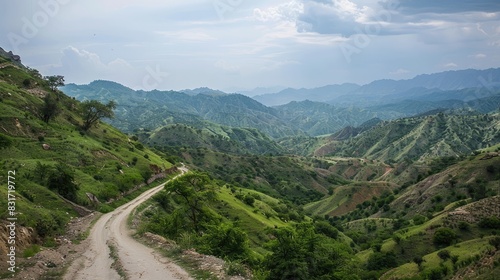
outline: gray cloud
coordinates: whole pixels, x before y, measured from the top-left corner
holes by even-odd
[[[450,13],[459,13],[475,11],[478,12],[500,12],[500,2],[497,0],[459,0],[461,1],[453,0],[438,0],[440,1],[432,0],[400,0],[401,13],[410,14],[433,13],[443,14]]]

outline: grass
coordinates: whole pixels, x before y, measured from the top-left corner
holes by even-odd
[[[424,274],[443,265],[448,267],[448,271],[455,271],[451,260],[442,261],[437,254],[440,250],[448,250],[452,256],[458,256],[457,264],[461,263],[466,266],[482,255],[488,250],[494,248],[488,244],[490,238],[480,238],[467,241],[450,246],[423,256],[424,261],[420,270],[416,264],[412,262],[404,264],[396,268],[391,270],[382,276],[380,279],[406,279],[417,276],[420,274]]]
[[[111,268],[115,269],[122,279],[129,279],[129,278],[126,273],[120,260],[119,257],[117,249],[115,245],[108,241],[107,244],[108,247],[110,251],[109,255],[113,260],[113,264],[112,262]]]
[[[28,258],[32,257],[39,252],[40,252],[40,248],[41,249],[39,245],[34,244],[27,248],[23,251],[23,258]]]

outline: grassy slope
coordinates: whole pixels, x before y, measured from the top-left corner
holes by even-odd
[[[256,129],[242,128],[233,128],[205,122],[203,128],[197,128],[181,124],[163,126],[149,133],[144,132],[139,134],[141,141],[151,146],[160,147],[171,147],[176,148],[180,147],[201,148],[206,148],[211,150],[234,154],[243,154],[247,153],[258,154],[278,154],[282,153],[282,149],[268,137]]]
[[[19,225],[35,228],[39,232],[48,226],[48,235],[63,231],[68,218],[78,215],[57,194],[47,189],[35,176],[34,172],[37,162],[53,167],[57,164],[62,164],[74,171],[74,181],[80,188],[77,194],[76,202],[83,205],[90,205],[85,193],[89,192],[94,194],[102,201],[115,197],[134,186],[143,182],[146,175],[151,174],[150,165],[156,165],[162,168],[168,168],[173,165],[157,154],[146,148],[110,126],[103,123],[85,133],[80,133],[77,126],[83,122],[77,112],[78,102],[57,92],[59,106],[62,112],[47,124],[37,118],[37,112],[43,103],[41,97],[50,91],[42,80],[23,69],[11,66],[0,69],[0,133],[12,139],[12,146],[0,150],[0,180],[6,183],[8,170],[16,170],[16,181],[18,220]],[[0,219],[5,219],[7,215],[5,198],[0,203]],[[0,196],[7,197],[6,188],[0,188]],[[23,86],[23,80],[31,80],[30,87]],[[50,150],[43,150],[42,144],[50,144]],[[138,159],[134,166],[134,158]],[[6,63],[1,58],[0,63]]]

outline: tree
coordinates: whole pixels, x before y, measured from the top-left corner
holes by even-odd
[[[498,236],[497,236],[493,237],[493,238],[489,240],[489,244],[495,247],[496,250],[499,250],[500,248],[500,237]]]
[[[456,233],[450,228],[444,227],[440,227],[442,228],[437,229],[435,233],[434,232],[433,242],[437,245],[442,245],[449,246],[457,237]]]
[[[54,75],[56,76],[48,76],[44,77],[44,78],[51,89],[51,90],[55,91],[59,86],[64,86],[64,76],[58,75]]]
[[[201,240],[204,247],[203,252],[223,258],[228,258],[231,260],[244,260],[248,258],[250,250],[248,243],[248,238],[246,232],[230,223],[222,223],[222,224],[210,226],[206,234],[204,234]]]
[[[425,261],[421,256],[417,256],[413,258],[413,263],[414,261],[417,265],[420,271],[422,268],[421,266],[424,261],[425,263]]]
[[[57,99],[52,95],[54,94],[47,94],[44,98],[44,104],[41,108],[39,114],[40,119],[42,119],[45,123],[49,123],[49,121],[59,114],[60,111],[58,106]]]
[[[79,188],[77,184],[74,181],[74,172],[69,169],[63,164],[58,164],[53,172],[49,176],[48,180],[47,185],[49,189],[54,190],[62,196],[70,200],[75,201],[77,196],[77,192]]]
[[[352,271],[353,265],[349,263],[349,249],[347,245],[339,243],[332,239],[315,232],[314,224],[308,223],[301,223],[292,228],[280,228],[272,230],[272,234],[275,238],[268,244],[272,254],[267,255],[264,261],[264,265],[269,271],[269,275],[267,279],[332,279],[358,279]]]
[[[367,268],[370,270],[378,270],[396,267],[397,265],[396,255],[392,252],[382,253],[384,252],[375,252],[369,256],[367,264]]]
[[[437,253],[437,255],[444,261],[445,261],[451,257],[451,255],[449,251],[447,250],[442,250]]]
[[[96,100],[89,100],[81,103],[81,107],[82,117],[84,121],[82,128],[86,131],[96,124],[100,119],[105,118],[113,118],[114,114],[113,109],[117,108],[116,107],[116,103],[114,101],[110,101],[106,104],[103,104]]]
[[[196,232],[199,233],[201,229],[201,224],[210,220],[210,212],[207,208],[206,204],[210,201],[215,199],[216,194],[211,186],[209,176],[206,174],[191,172],[175,180],[170,182],[165,186],[165,190],[174,195],[174,199],[179,198],[176,202],[180,204],[182,208],[182,212],[186,215],[189,221],[184,227],[192,229]]]
[[[7,148],[13,144],[13,140],[8,136],[6,135],[0,134],[0,149],[2,149]]]
[[[40,185],[45,185],[47,178],[50,173],[52,168],[50,165],[42,164],[41,165],[40,161],[37,161],[34,171],[34,179],[37,180]]]

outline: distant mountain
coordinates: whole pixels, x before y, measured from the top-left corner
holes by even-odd
[[[295,128],[279,118],[278,113],[275,109],[267,107],[248,97],[240,94],[215,94],[212,90],[204,88],[189,91],[189,94],[175,91],[135,91],[113,82],[103,81],[96,81],[86,85],[80,85],[70,84],[60,88],[63,92],[80,100],[95,99],[104,102],[113,100],[118,104],[115,114],[115,119],[108,121],[113,125],[126,132],[131,132],[140,128],[145,128],[152,130],[165,125],[181,123],[196,127],[202,125],[204,120],[231,127],[252,128],[258,129],[274,138],[299,135],[303,134],[299,129]]]
[[[262,95],[270,93],[275,93],[283,90],[287,88],[286,87],[280,86],[276,86],[272,87],[258,87],[254,89],[250,90],[234,90],[230,92],[235,92],[241,94],[251,97],[253,97],[257,95]]]
[[[185,93],[192,96],[200,94],[211,95],[215,95],[213,96],[220,95],[224,95],[228,93],[223,92],[223,91],[211,89],[206,87],[200,87],[202,88],[190,89],[180,90],[180,92]]]
[[[310,135],[314,136],[334,133],[348,126],[356,127],[373,118],[391,119],[396,116],[379,111],[377,112],[354,107],[345,108],[339,107],[324,103],[305,100],[307,101],[296,102],[294,101],[287,104],[275,107],[278,112],[281,119],[293,124]],[[397,116],[402,115],[397,112]]]
[[[340,85],[330,85],[322,87],[311,89],[304,89],[306,88],[298,89],[288,88],[281,91],[277,93],[271,93],[262,95],[254,96],[253,98],[258,101],[268,106],[274,106],[286,104],[292,101],[302,101],[307,100],[324,102],[329,101],[333,99],[337,96],[341,96],[357,90],[360,86],[355,84],[347,83]]]
[[[276,93],[255,96],[254,99],[268,106],[273,106],[286,104],[292,101],[302,101],[306,100],[325,102],[341,106],[350,106],[355,105],[359,107],[363,107],[393,103],[404,99],[423,98],[427,97],[432,98],[429,94],[433,94],[441,91],[458,91],[466,89],[473,89],[468,92],[464,91],[462,94],[467,93],[469,98],[480,98],[475,96],[477,90],[482,91],[483,94],[492,91],[497,91],[500,86],[500,67],[495,69],[477,70],[472,69],[442,72],[433,74],[426,74],[420,75],[408,80],[391,80],[387,79],[374,81],[368,84],[361,86],[354,84],[331,85],[327,86],[309,89],[286,89]],[[447,96],[446,99],[457,99]]]

